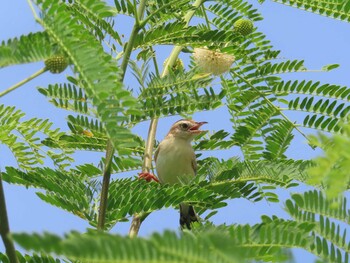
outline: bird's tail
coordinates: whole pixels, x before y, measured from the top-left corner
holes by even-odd
[[[194,222],[198,222],[199,220],[199,219],[195,211],[194,210],[193,206],[182,203],[180,205],[180,225],[182,229],[187,228],[187,229],[191,229],[191,223]]]

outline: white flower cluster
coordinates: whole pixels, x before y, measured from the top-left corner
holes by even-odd
[[[210,50],[206,48],[194,48],[194,54],[193,52],[194,59],[197,64],[204,73],[211,73],[215,75],[219,75],[225,72],[229,71],[230,68],[232,64],[235,60],[235,57],[232,55],[226,54],[219,52]]]

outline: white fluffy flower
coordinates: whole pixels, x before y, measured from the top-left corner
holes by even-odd
[[[229,70],[232,64],[235,60],[235,57],[232,55],[226,54],[219,52],[210,50],[206,48],[195,48],[193,53],[194,59],[197,64],[201,69],[203,72],[207,73],[211,73],[215,75],[219,75]]]

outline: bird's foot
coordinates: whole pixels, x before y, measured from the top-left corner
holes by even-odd
[[[152,180],[159,183],[159,181],[157,177],[150,173],[146,172],[141,172],[143,173],[139,173],[139,179],[144,179],[148,182],[152,181]]]

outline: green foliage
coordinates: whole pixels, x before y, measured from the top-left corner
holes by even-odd
[[[43,19],[38,21],[45,28],[52,39],[57,42],[67,55],[72,62],[75,68],[79,73],[79,78],[84,88],[92,103],[96,107],[98,115],[101,119],[116,149],[124,154],[124,146],[133,142],[133,137],[129,130],[122,126],[121,122],[126,120],[128,115],[132,113],[134,114],[139,112],[136,101],[129,92],[124,89],[118,79],[119,74],[118,69],[112,61],[111,57],[106,54],[100,44],[79,21],[79,17],[74,17],[71,10],[63,3],[55,1],[45,1],[45,6],[39,3],[38,7],[44,11]],[[99,16],[105,17],[106,13],[106,8],[91,1],[86,1],[84,7]],[[94,56],[87,55],[94,54]]]
[[[293,138],[294,137],[292,133],[294,127],[291,123],[285,120],[281,120],[275,127],[274,125],[274,129],[266,138],[266,151],[262,154],[264,154],[265,159],[272,160],[286,159],[286,155],[283,153],[285,153]]]
[[[16,159],[19,167],[29,170],[33,168],[34,166],[43,164],[45,156],[49,156],[56,166],[63,167],[67,166],[73,159],[69,156],[72,152],[58,144],[56,145],[59,152],[43,149],[44,144],[40,141],[43,135],[50,137],[55,144],[64,133],[59,131],[58,129],[55,130],[51,129],[52,123],[47,120],[45,120],[34,118],[27,120],[22,120],[25,114],[19,110],[16,110],[15,107],[7,107],[3,105],[0,105],[0,122],[1,126],[0,133],[0,141],[10,149]]]
[[[350,108],[343,101],[348,101],[347,96],[350,91],[348,87],[327,84],[321,85],[320,82],[304,81],[283,81],[277,74],[301,71],[306,71],[302,61],[295,60],[274,64],[263,61],[260,67],[260,62],[256,62],[252,65],[234,68],[235,73],[233,80],[224,80],[223,85],[228,90],[229,100],[229,107],[232,115],[235,119],[236,132],[233,137],[234,141],[242,147],[243,151],[247,157],[256,159],[263,158],[285,158],[283,153],[287,150],[293,137],[293,132],[298,126],[302,126],[328,132],[339,132],[339,121],[343,121],[347,118]],[[300,124],[296,124],[282,112],[286,110],[301,111],[309,113]],[[298,97],[289,95],[298,93]],[[283,104],[287,108],[282,108]]]
[[[348,1],[328,0],[306,1],[308,0],[272,0],[276,2],[284,4],[304,10],[325,16],[345,21],[350,22],[350,17],[349,13],[350,9],[350,4]],[[260,2],[264,2],[266,0],[259,0]]]
[[[245,161],[241,162],[237,159],[221,160],[211,157],[199,161],[200,165],[198,172],[200,176],[209,176],[210,180],[218,181],[233,180],[241,181],[248,180],[266,183],[271,182],[272,184],[288,188],[296,185],[295,180],[302,182],[306,180],[307,176],[306,171],[311,164],[311,161],[298,161],[290,160],[268,161],[264,160],[251,162]]]
[[[108,206],[107,221],[114,223],[119,220],[123,220],[129,215],[136,213],[145,213],[171,206],[176,208],[180,202],[187,202],[193,204],[196,208],[196,210],[200,215],[209,209],[214,210],[226,205],[227,200],[235,198],[246,198],[252,201],[256,202],[264,199],[271,202],[278,202],[278,196],[272,191],[277,187],[289,188],[297,185],[293,179],[305,180],[305,169],[310,165],[306,162],[299,162],[287,161],[274,163],[265,161],[251,163],[234,160],[224,161],[221,162],[215,159],[209,158],[200,162],[198,174],[198,179],[189,185],[164,186],[157,184],[150,184],[143,181],[127,179],[115,180],[111,183],[110,190],[110,197]],[[210,180],[205,180],[205,177],[209,174]],[[129,204],[138,204],[132,206]]]
[[[312,234],[313,241],[308,249],[328,262],[349,262],[349,252],[350,243],[346,237],[347,231],[339,221],[349,224],[349,211],[347,205],[347,199],[345,198],[327,199],[321,192],[315,191],[310,191],[303,194],[296,194],[292,195],[292,199],[286,200],[286,210],[296,221],[301,222],[314,223],[315,225]]]
[[[297,97],[290,100],[288,104],[288,109],[308,112],[314,114],[308,114],[303,121],[303,126],[330,132],[338,132],[340,128],[339,125],[339,121],[347,118],[350,108],[346,103],[342,103],[342,101],[349,101],[348,95],[350,92],[349,88],[336,85],[332,85],[328,84],[320,85],[320,82],[304,81],[300,82],[296,81],[293,82],[289,81],[287,82],[280,82],[275,88],[274,93],[279,96],[283,96],[282,93],[288,91],[289,94],[303,94],[311,96]],[[312,96],[316,94],[323,97],[318,99]]]
[[[349,215],[349,211],[347,207],[347,199],[343,197],[332,199],[327,199],[321,192],[315,191],[309,191],[302,194],[296,194],[292,195],[292,200],[287,200],[286,205],[288,212],[295,218],[301,220],[303,217],[303,213],[309,213],[318,214],[339,220],[348,223],[350,222]]]
[[[206,88],[210,83],[212,79],[207,74],[203,75],[196,74],[193,72],[186,73],[170,74],[163,78],[152,76],[150,82],[146,84],[148,88],[142,89],[139,98],[140,101],[143,105],[143,116],[132,116],[131,121],[142,120],[156,117],[173,115],[185,113],[191,113],[200,110],[209,110],[217,108],[223,105],[222,100],[225,95],[224,91],[217,93],[212,87]]]
[[[191,185],[177,185],[173,186],[148,183],[144,180],[122,179],[116,179],[111,182],[109,193],[108,208],[106,218],[106,225],[111,228],[117,221],[123,221],[135,213],[147,213],[169,207],[177,207],[182,202],[192,203],[200,215],[209,210],[216,210],[227,205],[227,200],[235,198],[246,198],[255,202],[264,199],[271,202],[278,202],[278,196],[272,191],[278,187],[290,188],[297,185],[293,180],[303,180],[308,163],[288,161],[278,162],[271,162],[265,161],[249,163],[236,160],[220,161],[209,158],[202,161],[198,172],[199,176]],[[42,200],[66,210],[88,221],[94,227],[97,223],[97,212],[96,208],[100,191],[100,184],[92,178],[102,173],[99,169],[87,164],[65,172],[46,168],[36,168],[27,173],[7,166],[6,171],[2,173],[3,179],[7,182],[45,190],[47,192],[38,192],[37,194]],[[140,159],[130,157],[126,160],[115,157],[112,165],[113,173],[136,169],[141,165]],[[205,179],[209,172],[210,181]]]
[[[199,139],[195,141],[195,149],[198,150],[206,150],[223,149],[227,149],[231,148],[234,144],[235,143],[230,140],[225,140],[230,134],[229,132],[222,130],[220,130],[213,133],[209,132],[208,132],[203,136]]]
[[[350,156],[349,152],[350,146],[350,124],[343,125],[342,134],[337,134],[330,137],[320,133],[318,136],[311,136],[313,144],[325,149],[325,155],[315,159],[316,166],[312,167],[309,171],[310,177],[308,181],[311,184],[321,185],[325,186],[327,196],[331,198],[337,196],[347,190],[350,179],[349,171],[350,169]]]
[[[91,109],[89,109],[86,95],[82,89],[75,86],[75,85],[69,84],[63,84],[49,85],[48,88],[38,88],[38,91],[44,95],[50,98],[50,102],[55,106],[64,109],[74,111],[79,113],[88,114],[90,113]]]
[[[314,225],[305,223],[299,223],[277,219],[264,218],[264,222],[253,226],[246,225],[220,226],[216,229],[209,226],[202,228],[196,229],[195,234],[184,232],[180,235],[173,232],[167,231],[162,234],[154,234],[147,238],[136,238],[132,239],[116,235],[92,232],[81,234],[74,232],[70,233],[64,238],[48,233],[41,235],[15,234],[14,238],[23,248],[50,253],[54,253],[73,260],[80,260],[84,262],[171,262],[184,262],[189,259],[194,262],[247,262],[255,260],[279,262],[285,261],[289,255],[280,247],[303,247],[309,244],[308,234]]]
[[[36,32],[21,36],[20,38],[16,38],[8,40],[7,42],[3,41],[0,46],[0,67],[4,67],[8,66],[35,62],[42,61],[54,55],[58,48],[57,45],[53,45],[49,38],[48,32]]]
[[[124,0],[126,1],[120,0],[115,0],[114,3],[117,10],[119,14],[124,14],[132,16],[134,15],[134,11],[135,11],[133,4],[130,0]]]
[[[50,256],[41,254],[41,255],[35,253],[32,255],[26,255],[28,254],[23,255],[18,252],[17,253],[17,258],[19,262],[20,263],[58,263],[63,262],[58,259],[56,259]],[[0,253],[0,261],[3,263],[11,263],[5,254]]]
[[[244,1],[240,0],[229,1],[225,0],[226,1],[220,1],[210,5],[205,9],[216,16],[209,22],[214,26],[220,29],[227,30],[232,30],[234,27],[234,23],[243,16],[247,17],[253,21],[258,21],[263,19],[259,12],[255,9],[254,9],[252,5]]]
[[[3,180],[13,184],[19,184],[24,185],[27,187],[33,187],[45,190],[47,192],[37,192],[37,195],[44,201],[68,211],[86,220],[92,220],[94,213],[93,209],[90,205],[94,198],[95,191],[93,182],[88,181],[84,174],[74,172],[66,172],[64,173],[58,170],[54,170],[49,168],[36,168],[27,173],[11,167],[6,167],[6,171],[2,173]]]
[[[146,20],[152,27],[159,26],[163,24],[167,21],[176,20],[182,21],[187,12],[191,11],[192,7],[191,5],[191,1],[187,0],[179,0],[175,3],[170,0],[157,0],[155,1],[148,1],[147,16]]]
[[[118,33],[113,29],[114,25],[113,20],[106,20],[106,18],[113,17],[118,11],[114,8],[108,5],[103,1],[96,1],[92,2],[86,1],[74,1],[68,7],[70,10],[79,20],[83,22],[86,28],[90,30],[91,34],[95,35],[100,41],[106,39],[107,34],[113,38],[116,43],[121,44],[121,39]]]
[[[188,234],[184,234],[180,237],[172,232],[166,232],[161,235],[157,234],[153,235],[148,239],[143,239],[139,238],[135,239],[126,238],[118,235],[91,233],[83,234],[71,233],[64,239],[48,233],[43,235],[34,234],[33,236],[22,234],[18,234],[14,237],[21,245],[28,249],[41,250],[47,252],[53,252],[67,257],[73,260],[82,260],[82,262],[149,262],[183,262],[189,258],[197,262],[235,262],[234,254],[229,251],[227,247],[223,248],[219,245],[224,243],[219,241],[230,241],[229,237],[224,236],[213,233],[204,233],[196,238],[192,235]],[[204,245],[207,249],[203,250]]]
[[[93,134],[89,131],[84,131],[86,130],[82,131],[82,135],[77,134],[71,135],[62,135],[57,141],[53,141],[51,138],[47,138],[47,139],[43,141],[43,144],[51,148],[63,147],[65,149],[77,150],[100,151],[104,151],[106,147],[107,140],[108,139],[104,138],[93,137]]]
[[[163,45],[170,44],[187,46],[188,45],[195,47],[199,47],[208,46],[212,45],[216,47],[236,42],[240,39],[239,35],[229,32],[218,30],[214,30],[210,31],[205,29],[192,26],[188,27],[183,23],[174,22],[176,23],[163,24],[157,27],[144,33],[140,33],[136,39],[134,47],[137,48],[146,48],[150,46],[159,45]]]

